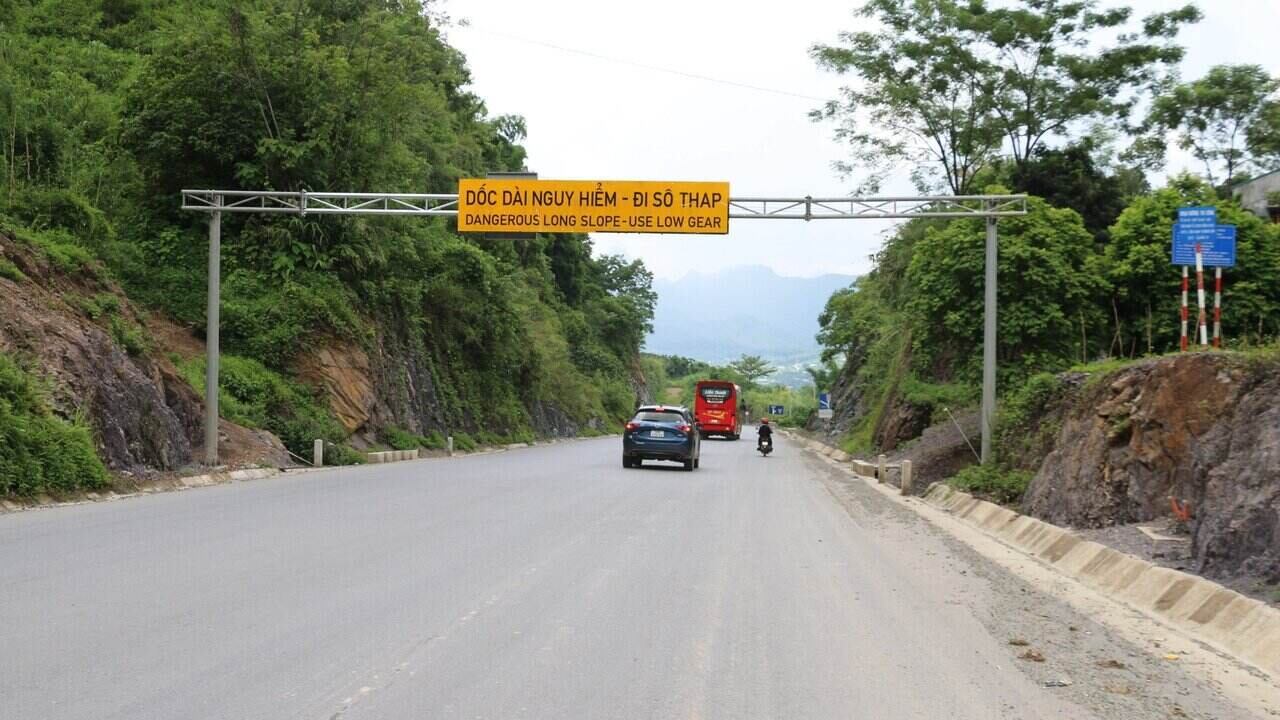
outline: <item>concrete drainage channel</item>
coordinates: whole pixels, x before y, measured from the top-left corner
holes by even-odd
[[[1159,567],[1139,558],[1084,539],[1070,531],[974,497],[937,482],[919,500],[945,512],[1002,544],[1033,558],[1098,593],[1266,673],[1273,681],[1280,677],[1280,610],[1235,592],[1209,580],[1180,571]],[[843,451],[791,434],[792,439],[873,485],[893,468],[881,458],[877,464],[856,460]],[[911,472],[909,460],[896,469],[909,490]],[[903,504],[921,512],[914,499]]]

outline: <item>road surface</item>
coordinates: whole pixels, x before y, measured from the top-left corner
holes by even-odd
[[[113,719],[614,718],[1124,718],[1189,716],[1236,717],[1220,698],[1172,670],[1150,667],[1102,629],[996,570],[866,487],[840,486],[829,468],[781,438],[776,455],[762,460],[748,437],[738,442],[706,441],[701,470],[622,469],[618,438],[542,446],[502,453],[287,475],[274,479],[0,516],[0,716],[33,720]],[[1016,659],[1008,634],[1023,634],[1050,656],[1043,665]],[[1099,658],[1123,653],[1133,673],[1091,670]],[[1063,672],[1074,676],[1071,688],[1044,687]],[[1103,681],[1133,686],[1108,696]]]

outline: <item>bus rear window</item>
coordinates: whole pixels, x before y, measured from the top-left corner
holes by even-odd
[[[703,399],[708,402],[717,404],[722,403],[728,398],[732,391],[732,388],[726,387],[705,386],[700,389],[700,393]]]

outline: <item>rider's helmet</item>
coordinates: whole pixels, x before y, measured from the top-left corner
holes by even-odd
[[[764,425],[768,425],[769,423],[769,419],[767,418],[762,418],[760,422]]]

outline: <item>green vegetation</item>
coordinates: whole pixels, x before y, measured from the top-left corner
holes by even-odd
[[[974,465],[963,469],[947,481],[950,485],[960,490],[988,498],[993,502],[1004,504],[1015,504],[1024,494],[1033,474],[1027,471],[1004,469],[998,466],[988,465]]]
[[[347,5],[263,0],[234,4],[206,0],[70,6],[63,0],[0,2],[0,214],[61,273],[112,275],[135,303],[201,329],[204,321],[206,217],[177,210],[183,187],[452,192],[458,178],[523,167],[524,121],[516,116],[493,116],[470,90],[465,59],[441,34],[446,22],[428,2]],[[222,335],[227,418],[279,433],[289,449],[306,457],[316,436],[339,448],[345,437],[324,403],[291,378],[301,353],[336,341],[379,350],[428,379],[442,423],[422,437],[531,438],[530,407],[554,404],[579,423],[620,421],[634,406],[629,377],[653,311],[652,277],[641,263],[596,256],[583,235],[543,235],[527,240],[461,236],[447,219],[224,216]],[[132,354],[147,354],[152,346],[141,327],[124,319],[108,295],[69,299]],[[18,268],[5,260],[0,275],[14,280]],[[203,374],[190,364],[183,371],[198,386]],[[403,442],[393,428],[372,428]]]
[[[4,257],[0,257],[0,277],[17,282],[24,280],[26,276],[12,261]]]
[[[108,481],[106,471],[96,454],[93,438],[87,426],[78,420],[68,422],[53,415],[44,400],[38,383],[9,356],[0,353],[0,496],[28,496],[40,493],[59,493],[104,487]]]
[[[1244,210],[1219,180],[1238,180],[1246,170],[1271,170],[1280,158],[1280,81],[1252,65],[1214,67],[1202,78],[1182,84],[1169,70],[1184,54],[1174,41],[1180,28],[1201,18],[1192,5],[1144,18],[1135,33],[1131,7],[1101,8],[1101,3],[1017,0],[1011,3],[871,0],[858,13],[871,23],[811,52],[819,65],[856,75],[858,81],[814,117],[835,121],[837,137],[848,143],[869,186],[903,161],[914,163],[913,178],[921,191],[1028,193],[1028,215],[999,219],[997,468],[1006,473],[1024,470],[1054,431],[1051,420],[1034,420],[1054,408],[1052,373],[1084,365],[1097,378],[1099,361],[1113,363],[1175,351],[1179,345],[1179,273],[1169,263],[1172,224],[1181,205],[1214,205],[1220,222],[1237,226],[1237,266],[1227,272],[1222,329],[1228,348],[1264,347],[1280,338],[1280,228]],[[820,320],[824,362],[840,362],[864,412],[854,418],[843,444],[850,451],[874,451],[884,419],[908,404],[914,418],[922,408],[935,423],[941,406],[957,409],[976,405],[981,380],[985,226],[980,220],[917,220],[903,224],[885,242],[870,273],[831,297]],[[1170,139],[1203,161],[1207,181],[1185,174],[1152,191],[1143,171],[1159,164]],[[968,479],[1012,492],[1018,484],[990,469]],[[1131,110],[1150,92],[1146,119],[1136,128]]]
[[[252,428],[264,429],[276,434],[294,453],[308,458],[313,441],[318,438],[326,441],[326,463],[338,464],[343,455],[342,447],[346,439],[345,430],[332,416],[323,402],[311,389],[268,368],[256,360],[223,354],[220,365],[219,402],[221,415],[231,421]],[[199,393],[204,394],[205,362],[203,358],[194,358],[179,365],[180,372]]]
[[[843,34],[838,45],[814,45],[812,55],[821,66],[842,73],[856,73],[860,82],[847,88],[813,116],[837,121],[837,137],[849,143],[855,161],[845,169],[867,171],[866,186],[874,189],[889,170],[902,163],[913,164],[912,176],[922,190],[945,186],[957,195],[982,189],[980,177],[987,164],[1004,155],[1019,168],[1034,159],[1038,148],[1082,125],[1125,127],[1136,93],[1180,60],[1184,51],[1173,42],[1182,25],[1199,21],[1201,14],[1193,5],[1145,17],[1137,28],[1131,28],[1132,10],[1127,7],[1099,9],[1097,1],[1027,0],[1015,3],[939,0],[867,0],[856,13],[873,28]]]
[[[1163,164],[1167,135],[1175,133],[1177,147],[1188,151],[1204,165],[1206,179],[1213,185],[1228,187],[1240,180],[1241,171],[1252,166],[1267,172],[1275,168],[1271,165],[1280,158],[1280,101],[1272,98],[1280,87],[1280,79],[1273,78],[1260,65],[1219,65],[1209,69],[1205,76],[1190,82],[1172,84],[1155,98],[1145,122],[1149,133],[1136,148],[1138,154],[1145,154],[1151,166]]]

